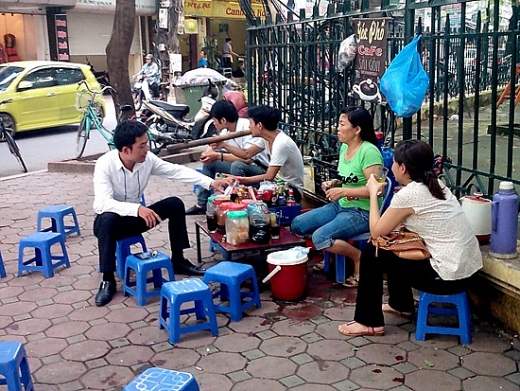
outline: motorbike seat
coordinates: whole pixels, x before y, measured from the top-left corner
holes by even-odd
[[[153,100],[152,103],[157,106],[167,111],[171,114],[178,118],[182,118],[188,114],[190,109],[188,105],[184,104],[177,104],[173,105],[166,102],[157,100]]]
[[[134,108],[130,105],[123,105],[120,107],[120,111],[123,112],[132,111],[133,109]]]

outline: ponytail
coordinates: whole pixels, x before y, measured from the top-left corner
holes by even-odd
[[[422,183],[427,186],[432,196],[438,199],[442,200],[446,200],[445,194],[439,183],[437,176],[432,169],[424,173],[422,177]]]

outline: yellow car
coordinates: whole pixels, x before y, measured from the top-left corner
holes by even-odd
[[[100,91],[100,86],[90,69],[89,65],[63,62],[37,61],[20,61],[0,65],[0,117],[7,128],[11,128],[14,133],[19,132],[79,123],[83,113],[76,108],[76,96],[84,87],[78,87],[79,81],[86,80],[91,90]],[[95,100],[102,106],[103,116],[106,112],[103,97],[99,95]]]

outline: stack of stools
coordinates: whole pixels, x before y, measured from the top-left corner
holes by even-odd
[[[123,391],[159,391],[163,390],[174,391],[199,391],[199,387],[194,377],[190,373],[180,372],[172,370],[154,367],[146,370],[125,387],[124,386]]]
[[[0,376],[6,379],[0,379],[0,385],[7,385],[8,391],[22,391],[22,383],[25,391],[34,391],[29,365],[25,350],[22,344],[17,341],[8,341],[4,342],[0,342]]]
[[[40,271],[44,273],[45,278],[49,278],[54,276],[54,269],[62,265],[70,268],[70,264],[65,244],[65,239],[60,233],[46,232],[37,232],[21,239],[19,244],[18,267],[18,276],[22,276],[23,271]],[[24,248],[34,248],[35,253],[35,257],[29,259],[24,261]],[[60,244],[62,251],[62,255],[51,255],[51,247],[55,244]]]
[[[213,298],[220,298],[220,304],[213,305],[217,311],[229,313],[232,321],[237,322],[242,320],[242,313],[248,308],[255,305],[260,309],[261,303],[256,275],[252,266],[244,264],[224,261],[206,270],[203,281],[207,284],[214,282],[220,283],[220,288],[213,293]],[[245,291],[241,289],[241,285],[251,279],[252,291]],[[223,301],[228,301],[228,305],[222,305]],[[242,300],[246,298],[250,300]]]
[[[462,344],[471,344],[471,317],[469,305],[466,292],[448,295],[439,295],[421,292],[419,304],[416,331],[416,339],[424,342],[426,334],[458,335]],[[458,327],[433,326],[428,324],[428,316],[430,313],[435,315],[454,316],[458,316]],[[433,304],[446,304],[456,306],[456,309],[450,308],[444,308],[436,306],[430,306]]]
[[[37,223],[37,232],[56,232],[61,234],[64,239],[71,234],[76,233],[80,236],[81,234],[76,213],[73,207],[66,205],[54,205],[42,209],[38,212]],[[42,229],[42,220],[48,217],[51,221],[51,226]],[[65,219],[68,214],[72,216],[74,224],[72,225],[65,225]]]
[[[125,272],[125,266],[128,256],[132,255],[131,246],[138,244],[140,244],[142,249],[143,254],[147,252],[147,249],[144,238],[141,234],[129,237],[116,241],[116,271],[119,278],[123,279]]]
[[[159,296],[161,292],[160,289],[155,289],[147,292],[147,283],[154,283],[154,288],[161,288],[164,283],[175,280],[173,268],[170,258],[164,254],[154,251],[148,259],[141,259],[135,255],[129,255],[126,259],[126,264],[124,273],[123,296],[129,294],[136,297],[136,303],[140,306],[145,306],[148,298]],[[161,269],[166,269],[168,273],[168,281],[162,277]],[[135,274],[135,280],[131,281],[131,271],[133,270]],[[152,272],[152,277],[147,277],[148,272]]]
[[[0,253],[0,278],[5,278],[7,276],[1,252]]]
[[[159,315],[159,328],[164,328],[168,331],[170,343],[178,343],[180,340],[180,335],[185,333],[207,329],[211,330],[213,336],[218,336],[218,329],[211,291],[207,285],[199,279],[192,278],[165,283],[162,287]],[[204,320],[206,321],[192,325],[187,325],[181,327],[180,319],[181,315],[190,314],[195,312],[197,320]],[[181,310],[181,305],[188,302],[194,302],[194,307],[186,308]]]

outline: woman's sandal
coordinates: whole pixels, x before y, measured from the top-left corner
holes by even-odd
[[[385,332],[383,327],[378,327],[374,328],[374,327],[365,326],[355,321],[352,321],[338,327],[338,331],[343,335],[351,337],[366,336],[383,336]],[[349,327],[354,325],[358,325],[364,328],[362,331],[348,331]]]
[[[342,285],[348,288],[354,288],[358,287],[359,283],[359,276],[355,276],[353,275],[346,279],[344,283]]]
[[[404,318],[411,318],[413,315],[413,313],[406,312],[402,312],[394,309],[387,303],[385,303],[382,305],[382,309],[383,313],[387,313],[403,317]]]

